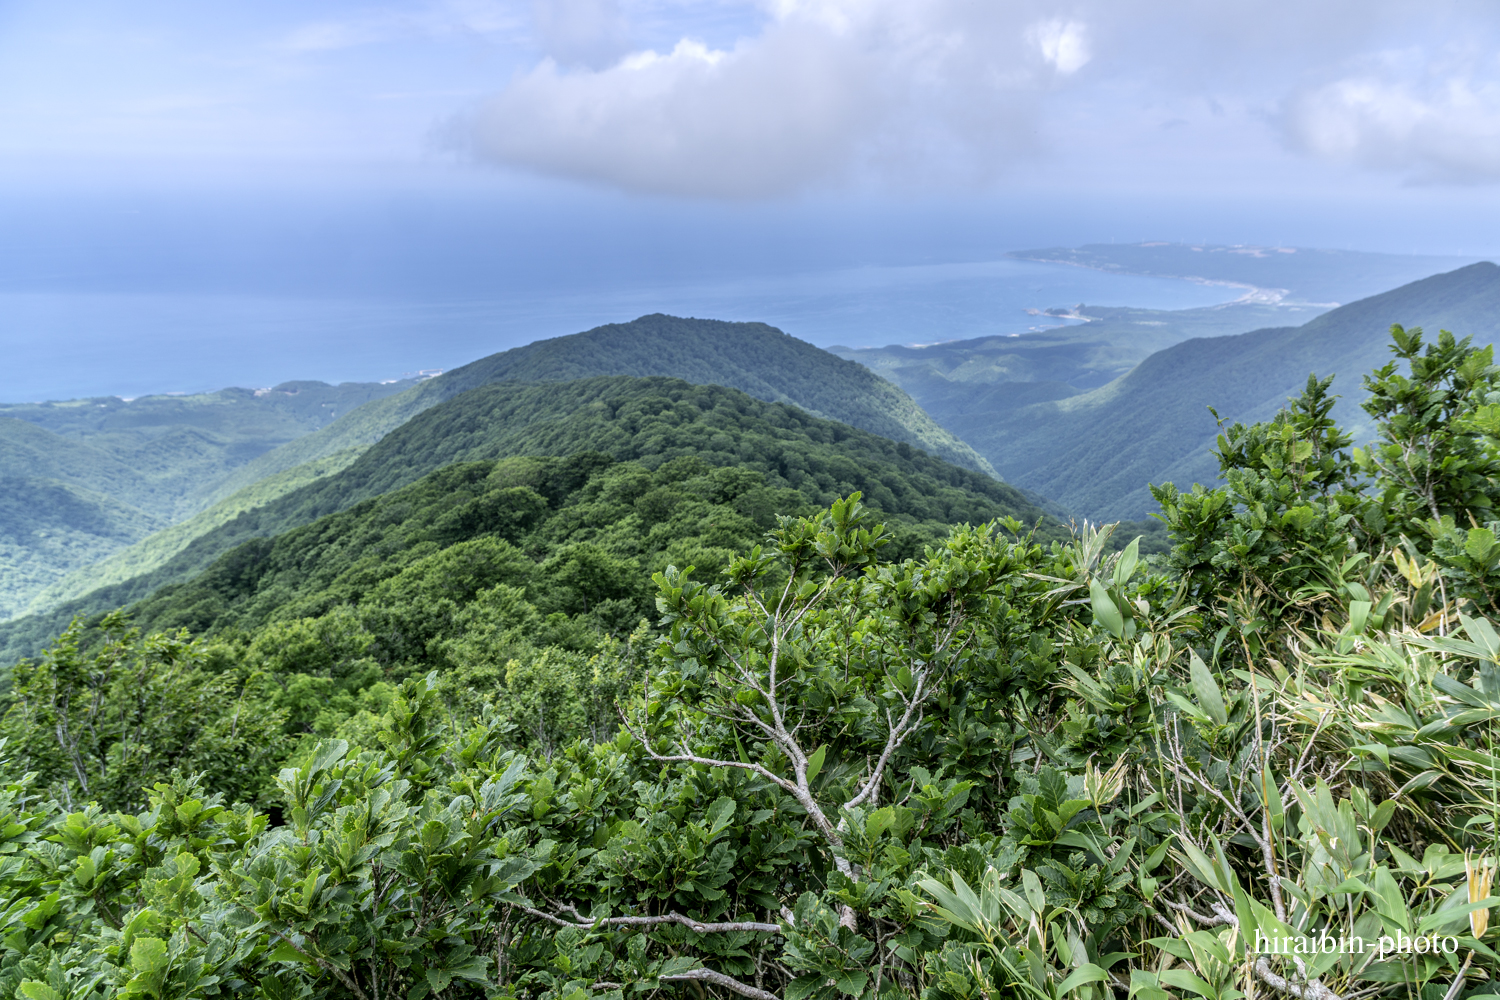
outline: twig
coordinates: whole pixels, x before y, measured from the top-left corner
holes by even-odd
[[[725,988],[753,1000],[781,1000],[775,994],[741,982],[721,973],[705,968],[699,968],[687,972],[659,976],[659,982],[678,981],[694,981],[705,982]]]
[[[1301,1000],[1343,1000],[1340,996],[1316,979],[1310,980],[1304,984],[1295,983],[1281,976],[1272,970],[1267,956],[1261,956],[1253,963],[1253,969],[1260,980],[1278,991],[1286,993]]]
[[[1185,904],[1175,902],[1166,899],[1162,899],[1163,904],[1173,909],[1185,914],[1204,926],[1217,926],[1234,922],[1221,915],[1209,916],[1198,913]]]
[[[559,926],[587,929],[605,926],[654,926],[669,923],[677,923],[687,927],[699,934],[741,932],[783,933],[780,924],[747,921],[739,921],[707,923],[693,920],[675,912],[660,916],[628,916],[601,918],[594,920],[570,921],[534,908],[518,904],[508,904],[519,910]]]
[[[1474,957],[1474,951],[1471,949],[1453,983],[1442,1000],[1456,1000],[1462,990],[1465,983],[1466,973]]]

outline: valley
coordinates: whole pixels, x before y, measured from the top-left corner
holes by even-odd
[[[1379,362],[1379,331],[1396,320],[1464,326],[1489,341],[1485,271],[1463,270],[1440,291],[1396,290],[1363,304],[1339,306],[1325,300],[1432,267],[1447,260],[1283,248],[1140,244],[1015,252],[1012,256],[1102,270],[1279,289],[1275,295],[1177,311],[1081,304],[1044,311],[1069,322],[1033,332],[909,347],[819,349],[766,325],[651,316],[505,351],[435,376],[380,384],[284,383],[273,390],[11,405],[0,408],[6,512],[0,519],[0,545],[9,567],[0,590],[0,616],[14,617],[131,599],[202,570],[227,545],[271,531],[264,511],[280,499],[347,469],[393,431],[430,408],[476,387],[495,383],[565,381],[602,375],[667,376],[735,388],[907,444],[1028,491],[1028,501],[1058,516],[1142,521],[1153,509],[1147,482],[1213,482],[1211,404],[1226,419],[1263,419],[1296,390],[1308,371],[1368,370]],[[1339,411],[1361,433],[1365,425],[1345,407]]]
[[[1082,304],[1050,310],[1070,326],[925,346],[824,350],[768,325],[652,315],[503,351],[424,380],[15,406],[0,421],[0,518],[15,548],[0,550],[16,615],[0,623],[0,760],[13,856],[0,875],[16,918],[0,959],[0,992],[57,1000],[87,969],[185,1000],[224,980],[267,997],[474,996],[473,982],[537,1000],[623,1000],[626,989],[709,983],[703,997],[909,997],[1001,995],[971,931],[987,919],[1073,921],[1074,955],[1149,933],[1169,864],[1209,887],[1310,884],[1303,858],[1327,843],[1291,822],[1275,868],[1233,837],[1247,825],[1215,803],[1263,801],[1245,754],[1269,718],[1307,744],[1267,749],[1287,775],[1281,810],[1388,833],[1398,800],[1416,802],[1402,821],[1465,836],[1493,805],[1457,792],[1482,745],[1460,728],[1492,713],[1500,566],[1500,472],[1499,375],[1490,350],[1434,331],[1449,328],[1489,344],[1500,309],[1500,267],[1476,262],[1333,307],[1280,295],[1174,312]],[[1038,946],[1026,967],[1037,997],[1078,1000],[1125,951],[1077,966]],[[1321,776],[1310,793],[1290,769],[1311,756],[1371,765],[1336,807]],[[1454,918],[1415,893],[1385,907],[1416,927]],[[1130,974],[1144,1000],[1189,981],[1184,967]],[[1383,691],[1381,724],[1348,688],[1354,670]],[[1171,855],[1187,822],[1216,853]],[[1425,477],[1408,459],[1421,448],[1443,474]],[[1463,869],[1429,842],[1422,864]],[[1419,747],[1391,719],[1437,735]],[[1474,668],[1450,678],[1431,655]]]

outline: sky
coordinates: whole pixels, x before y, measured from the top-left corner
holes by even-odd
[[[1478,256],[1500,254],[1500,4],[1459,0],[732,0],[254,0],[0,0],[0,294],[472,299],[522,293],[563,298],[618,288],[997,260],[1007,249],[1143,239],[1277,244]],[[73,336],[110,310],[91,308],[22,326],[0,319],[0,345]],[[143,321],[122,323],[120,337],[141,335]]]
[[[6,0],[0,7],[0,142],[11,180],[229,180],[274,175],[291,183],[400,168],[487,167],[497,172],[562,179],[613,191],[703,200],[758,201],[849,192],[914,195],[1091,186],[1123,191],[1339,190],[1351,183],[1370,195],[1425,186],[1488,186],[1500,178],[1500,9],[1491,2],[1380,0],[771,0],[418,0],[404,3],[148,0]]]

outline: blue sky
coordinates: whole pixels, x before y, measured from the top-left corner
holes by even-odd
[[[522,296],[539,303],[606,293],[646,304],[640,290],[770,275],[997,260],[1007,249],[1143,238],[1495,256],[1500,246],[1500,4],[1459,0],[543,0],[254,0],[0,0],[0,294],[27,294],[26,323],[0,321],[0,345],[73,344],[69,364],[86,366],[102,336],[99,317],[118,314],[122,353],[176,306],[132,314],[129,300],[72,309],[75,295],[396,298],[434,303]],[[559,325],[579,311],[536,307],[504,342],[572,331]],[[206,359],[225,327],[180,321],[173,344],[201,338]],[[413,350],[410,361],[372,359],[365,368],[430,367],[432,354]],[[288,354],[284,378],[313,372]],[[67,393],[66,378],[34,391]],[[236,350],[252,351],[245,320]]]

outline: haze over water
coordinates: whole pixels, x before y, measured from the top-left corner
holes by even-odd
[[[1223,301],[1235,291],[1172,280],[1112,275],[1059,266],[1003,260],[989,263],[863,268],[587,291],[564,286],[472,300],[279,297],[230,295],[24,292],[0,293],[0,347],[9,359],[1,402],[264,386],[302,377],[332,382],[380,380],[426,368],[451,368],[499,350],[653,312],[724,319],[764,321],[820,346],[907,343],[1025,332],[1045,321],[1024,310],[1086,301],[1180,308]]]
[[[1229,301],[1239,290],[1005,259],[1008,250],[1150,239],[1319,246],[1436,253],[1482,247],[1485,217],[1422,211],[1422,226],[1374,227],[1365,213],[1335,204],[1280,203],[1265,212],[1184,199],[925,201],[893,206],[846,199],[821,205],[708,206],[559,190],[542,184],[512,184],[444,193],[432,187],[386,192],[123,191],[89,195],[0,197],[0,351],[6,359],[0,402],[268,386],[295,379],[379,381],[422,369],[451,368],[510,347],[653,313],[766,322],[813,344],[863,346],[1020,334],[1047,321],[1026,312],[1083,303],[1177,309]]]

